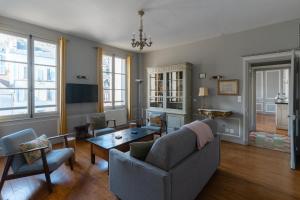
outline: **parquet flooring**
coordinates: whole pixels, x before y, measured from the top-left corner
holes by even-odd
[[[197,199],[206,200],[219,200],[223,199],[234,200],[283,200],[300,199],[300,171],[289,170],[289,154],[285,153],[248,146],[239,145],[226,142],[222,142],[221,149],[221,164],[219,168],[207,185],[199,195]],[[18,179],[6,182],[2,191],[2,199],[8,199],[21,200],[25,199],[40,200],[61,200],[65,199],[80,200],[116,200],[113,194],[109,192],[108,185],[107,163],[98,157],[95,165],[90,164],[89,149],[89,144],[85,142],[81,141],[77,143],[76,155],[77,163],[75,164],[74,171],[71,171],[69,167],[64,165],[54,172],[51,176],[54,188],[53,193],[49,194],[47,190],[46,183],[43,175],[36,176]],[[3,159],[0,164],[1,170],[3,167]]]
[[[256,131],[260,131],[265,132],[278,134],[286,136],[288,135],[288,131],[287,130],[279,129],[276,128],[276,122],[275,115],[267,114],[256,114]]]

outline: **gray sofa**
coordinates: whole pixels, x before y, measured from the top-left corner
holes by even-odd
[[[216,135],[216,123],[212,120],[204,120],[212,129],[215,136],[213,141],[207,144],[204,148],[199,151],[196,147],[196,135],[191,131],[184,127],[159,139],[155,142],[147,156],[145,161],[138,160],[130,156],[129,153],[124,153],[115,149],[111,149],[109,157],[109,180],[110,190],[118,197],[123,200],[191,200],[195,199],[214,173],[219,165],[220,155],[220,140],[218,135]]]

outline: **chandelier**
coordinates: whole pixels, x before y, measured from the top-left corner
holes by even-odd
[[[153,44],[152,43],[150,35],[147,39],[146,35],[147,34],[143,32],[143,20],[142,18],[144,14],[144,12],[145,11],[142,10],[138,11],[138,15],[140,15],[140,24],[139,33],[139,37],[136,41],[135,34],[134,32],[132,35],[131,44],[133,48],[138,47],[139,47],[140,51],[141,49],[142,51],[145,46],[149,47]]]

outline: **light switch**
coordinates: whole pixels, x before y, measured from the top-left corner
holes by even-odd
[[[242,98],[243,97],[239,96],[237,98],[238,103],[241,103],[242,102]]]

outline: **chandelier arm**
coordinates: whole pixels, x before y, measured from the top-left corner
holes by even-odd
[[[147,43],[148,42],[145,43],[147,47],[151,47],[152,43],[153,42]]]

